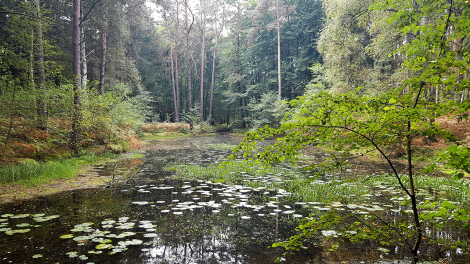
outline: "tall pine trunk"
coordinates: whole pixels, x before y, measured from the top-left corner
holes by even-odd
[[[167,17],[166,16],[166,11],[164,11],[164,17],[166,25],[168,37],[170,44],[170,57],[171,71],[172,85],[173,97],[175,116],[175,120],[178,121],[179,113],[179,111],[176,98],[175,81],[174,70],[173,51],[172,39],[170,34]]]
[[[281,100],[281,56],[280,37],[280,27],[279,8],[279,0],[278,0],[276,4],[277,10],[277,25],[278,43],[278,100]]]
[[[100,95],[103,95],[104,93],[104,81],[105,75],[106,61],[107,41],[106,32],[103,31],[101,34],[101,56],[100,75],[100,80],[99,91]]]
[[[45,83],[45,75],[44,56],[43,39],[42,26],[40,5],[39,0],[34,0],[34,2],[38,19],[36,26],[37,54],[36,58],[37,74],[37,93],[38,91],[37,100],[37,113],[38,117],[37,128],[41,130],[47,130],[47,110],[45,102],[45,94],[46,90]]]
[[[177,54],[178,46],[178,41],[179,21],[179,5],[178,0],[176,0],[177,11],[176,15],[177,21],[175,36],[175,51],[174,49],[175,54],[174,58],[175,62],[175,71],[176,75],[175,79],[176,85],[176,102],[178,107],[178,111],[176,114],[176,121],[178,122],[180,121],[179,112],[180,103],[179,90],[179,77],[178,58],[178,52]]]
[[[80,36],[81,40],[80,44],[81,56],[81,85],[82,87],[86,87],[87,83],[87,68],[86,51],[85,32],[83,26],[80,26]],[[81,6],[81,21],[83,18],[83,6]]]
[[[204,93],[203,95],[204,87],[204,74],[205,54],[205,13],[203,12],[201,13],[203,25],[202,23],[203,30],[202,39],[201,59],[201,75],[200,94],[200,122],[204,121],[203,113],[204,101]],[[202,5],[202,0],[201,3],[201,7],[203,10]]]
[[[214,95],[215,75],[215,67],[217,54],[218,42],[219,35],[218,31],[217,22],[217,14],[218,10],[216,10],[215,15],[216,15],[215,19],[215,34],[216,40],[215,47],[213,55],[213,61],[211,85],[211,89],[209,113],[209,118],[212,118],[213,116],[213,99]],[[223,23],[220,31],[221,33],[223,30]]]
[[[74,96],[73,119],[72,125],[71,142],[70,148],[75,154],[78,153],[78,147],[80,140],[80,135],[81,131],[80,127],[81,117],[81,96],[80,65],[80,0],[73,0],[73,21],[72,19],[73,26],[72,33],[73,53],[72,64],[74,80],[73,88]]]
[[[186,65],[188,76],[188,81],[189,109],[192,109],[192,91],[191,86],[192,88],[191,81],[191,75],[190,56],[190,49],[189,36],[193,23],[189,26],[188,21],[188,1],[190,0],[185,0],[185,10],[186,30],[187,50],[187,55],[186,57],[187,61]],[[193,22],[194,22],[194,16],[193,18]]]

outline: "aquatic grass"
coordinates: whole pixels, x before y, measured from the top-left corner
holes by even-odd
[[[208,148],[219,149],[223,149],[232,150],[238,145],[232,145],[221,143],[219,144],[207,144],[206,147]]]
[[[108,159],[116,157],[116,154],[108,152],[98,155],[92,152],[88,151],[84,152],[78,157],[67,159],[48,162],[39,162],[31,160],[14,165],[0,168],[0,184],[10,183],[13,182],[26,185],[32,184],[39,185],[47,183],[52,179],[63,179],[75,177],[81,165],[86,164],[90,164],[100,160]]]
[[[424,175],[414,176],[414,184],[416,189],[427,189],[431,188],[435,193],[441,197],[461,204],[464,206],[470,206],[470,181],[464,179],[460,180],[444,177],[437,177]],[[373,185],[378,181],[393,186],[397,186],[397,179],[387,174],[379,176],[371,176],[366,178],[363,182],[364,184]],[[408,175],[400,175],[401,180],[408,189],[409,186]]]
[[[371,186],[352,181],[344,182],[330,182],[318,181],[302,173],[299,168],[290,169],[281,167],[273,167],[265,169],[251,167],[251,172],[246,172],[247,164],[242,162],[233,162],[222,167],[215,165],[211,165],[204,167],[196,165],[176,164],[167,165],[166,170],[176,172],[175,178],[187,180],[201,180],[236,184],[243,183],[244,186],[255,188],[263,187],[269,190],[276,190],[283,189],[290,193],[288,199],[301,200],[307,202],[320,202],[324,203],[334,201],[341,201],[344,203],[351,203],[365,200],[363,196],[371,192]],[[261,177],[271,176],[270,179]],[[272,180],[275,178],[279,179],[278,181]]]

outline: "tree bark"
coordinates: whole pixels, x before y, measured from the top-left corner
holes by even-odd
[[[164,17],[166,25],[168,36],[168,37],[170,44],[170,56],[171,72],[172,84],[173,98],[175,113],[175,120],[178,122],[179,113],[176,96],[175,83],[174,68],[173,53],[173,49],[172,40],[169,29],[168,22],[166,15],[166,11],[164,11]]]
[[[36,10],[38,19],[37,24],[36,34],[37,44],[37,54],[36,58],[37,70],[37,78],[38,76],[37,87],[38,94],[37,101],[37,109],[38,119],[37,128],[41,130],[47,130],[47,110],[45,102],[45,93],[46,89],[45,84],[45,76],[44,55],[43,38],[41,16],[40,5],[39,0],[34,0]]]
[[[176,99],[178,108],[178,112],[176,114],[176,118],[178,123],[180,121],[179,112],[180,103],[179,92],[179,78],[178,69],[179,71],[178,64],[178,56],[177,52],[178,46],[178,41],[179,21],[179,7],[178,0],[176,0],[177,11],[176,15],[177,21],[175,36],[175,51],[174,49],[175,55],[174,57],[175,61],[175,65],[176,81],[175,79],[176,85]]]
[[[215,15],[216,15],[215,20],[216,18],[215,25],[215,34],[216,40],[215,47],[213,55],[213,61],[211,87],[210,103],[209,114],[209,118],[212,118],[213,116],[213,99],[214,95],[215,75],[215,68],[217,53],[218,43],[218,39],[220,35],[218,32],[217,22],[218,22],[217,18],[217,14],[218,10],[216,10]],[[224,31],[223,30],[224,25],[223,23],[220,32]]]
[[[204,74],[205,54],[205,19],[206,15],[203,11],[201,13],[203,25],[202,23],[203,30],[202,39],[201,59],[201,75],[200,94],[200,122],[204,121],[203,113],[204,101],[204,93],[203,95],[204,87]],[[201,1],[201,7],[203,10],[202,5],[202,0]]]
[[[80,44],[81,56],[81,85],[82,87],[86,87],[87,83],[87,68],[86,51],[85,34],[83,26],[80,26],[80,36],[81,40]],[[81,22],[83,19],[83,8],[81,5]]]
[[[277,8],[277,25],[278,43],[278,100],[281,100],[281,56],[280,37],[280,28],[279,9],[279,0],[278,0],[276,4]]]
[[[72,63],[73,69],[74,83],[73,87],[74,97],[74,106],[71,139],[71,149],[76,155],[78,152],[78,147],[80,140],[80,135],[81,131],[80,127],[81,117],[81,98],[80,57],[80,0],[73,0],[73,21],[72,19],[73,27],[72,31],[73,53]]]
[[[99,94],[102,95],[104,94],[104,83],[105,71],[106,61],[107,41],[106,32],[103,31],[101,34],[101,58],[100,73],[100,77]]]
[[[188,18],[188,1],[190,0],[185,0],[185,10],[186,30],[187,49],[187,53],[186,57],[187,61],[186,65],[188,76],[188,89],[189,109],[192,109],[192,85],[191,75],[190,56],[190,50],[189,37],[192,26],[194,22],[194,15],[193,17],[193,21],[189,27]]]

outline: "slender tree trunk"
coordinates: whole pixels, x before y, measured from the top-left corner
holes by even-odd
[[[81,56],[81,84],[82,88],[86,87],[87,83],[87,68],[86,51],[85,32],[83,25],[80,28],[80,36],[81,40],[80,44]],[[81,6],[81,21],[83,18],[83,6]]]
[[[73,118],[71,140],[71,150],[76,154],[78,151],[78,147],[80,140],[80,135],[81,131],[80,127],[81,117],[81,97],[80,58],[80,17],[80,0],[73,0],[73,27],[72,31],[73,53],[72,63],[73,69],[74,83],[73,87],[74,97],[74,105]]]
[[[203,95],[204,89],[204,74],[205,54],[205,18],[206,16],[204,12],[201,13],[203,23],[202,27],[203,27],[202,41],[201,60],[201,76],[200,95],[200,122],[204,121],[203,111],[204,103],[204,93]],[[202,0],[201,2],[201,8],[202,6]]]
[[[36,89],[34,73],[34,68],[35,63],[34,54],[34,29],[32,29],[31,36],[31,42],[30,61],[30,78],[31,90],[33,91]]]
[[[237,10],[238,15],[237,18],[237,67],[237,71],[238,75],[241,75],[240,51],[240,23],[241,11],[240,4],[238,1]],[[244,112],[243,107],[243,97],[242,99],[240,95],[239,102],[241,115],[242,121],[242,128],[245,128]],[[238,90],[238,92],[241,96],[241,84],[240,77],[237,82]],[[234,117],[236,117],[235,113],[234,112]]]
[[[278,0],[276,4],[277,8],[277,25],[278,43],[278,100],[281,100],[281,56],[280,37],[280,28],[279,9],[279,0]]]
[[[213,101],[214,93],[215,75],[215,68],[217,52],[217,38],[216,36],[216,40],[215,49],[213,55],[212,75],[211,86],[210,103],[209,113],[209,117],[210,119],[213,115]],[[217,31],[216,29],[216,33],[217,35]]]
[[[47,123],[47,110],[45,102],[44,103],[45,97],[45,93],[46,89],[45,84],[45,75],[43,39],[42,27],[40,5],[39,0],[34,0],[36,10],[38,19],[37,24],[36,36],[37,44],[37,54],[36,58],[38,83],[37,88],[38,89],[37,108],[38,119],[37,128],[41,130],[46,130],[47,128],[46,121]]]
[[[190,55],[190,48],[189,37],[190,33],[193,23],[189,26],[188,19],[188,1],[190,0],[185,0],[185,10],[186,30],[187,49],[187,53],[186,57],[187,61],[186,65],[188,76],[188,81],[189,109],[192,109],[192,95],[191,74]],[[193,22],[194,22],[194,16],[193,18]]]
[[[8,146],[8,143],[10,139],[11,133],[12,128],[14,119],[14,113],[15,107],[16,109],[15,103],[16,85],[15,87],[12,94],[11,108],[10,113],[10,118],[8,130],[4,143],[3,154],[3,161],[6,162],[6,150]],[[13,180],[14,182],[14,177]]]
[[[168,37],[170,44],[170,56],[171,72],[172,84],[173,100],[175,112],[175,118],[176,122],[178,122],[179,112],[177,103],[175,85],[174,67],[173,54],[173,49],[172,40],[169,29],[168,22],[166,15],[166,11],[164,11],[164,17],[166,25],[168,36]]]
[[[213,55],[213,61],[211,87],[210,103],[209,114],[209,118],[212,118],[213,116],[213,99],[214,95],[215,75],[215,67],[217,54],[218,42],[219,35],[218,31],[217,22],[218,22],[217,18],[217,14],[218,10],[216,10],[215,15],[216,15],[215,20],[216,18],[215,25],[215,34],[216,40],[215,47]],[[224,24],[223,26],[223,23],[220,31],[222,32]]]
[[[416,236],[415,244],[412,249],[413,263],[418,263],[418,250],[422,239],[422,235],[421,224],[419,220],[419,217],[415,192],[412,168],[412,160],[411,139],[411,135],[407,135],[407,143],[408,165],[408,170],[410,186],[410,198],[412,206],[413,213],[413,217],[415,222],[417,234]],[[408,121],[408,133],[412,132],[411,131],[411,123],[412,122]]]
[[[177,51],[178,49],[178,41],[179,21],[179,7],[178,0],[176,0],[177,11],[176,15],[177,21],[175,36],[175,48],[174,50],[175,54],[174,58],[175,62],[175,71],[176,75],[175,79],[176,85],[176,100],[178,108],[178,110],[176,114],[177,122],[181,121],[180,120],[179,113],[180,102],[179,91],[179,81],[178,55]]]
[[[100,77],[99,94],[102,95],[104,94],[104,84],[106,60],[107,45],[107,41],[106,32],[102,31],[101,36],[101,56],[100,73]]]

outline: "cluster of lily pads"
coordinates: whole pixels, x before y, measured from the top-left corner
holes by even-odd
[[[146,185],[138,186],[138,192],[145,194],[157,190],[163,191],[170,190],[173,197],[180,197],[180,198],[167,201],[163,200],[153,201],[134,201],[133,204],[142,206],[149,205],[162,213],[170,213],[174,215],[181,215],[185,212],[190,212],[202,208],[210,208],[213,214],[217,214],[224,209],[229,211],[228,216],[234,216],[237,214],[243,220],[250,219],[254,216],[272,216],[281,214],[286,215],[293,215],[294,218],[302,217],[302,214],[295,214],[296,210],[291,207],[296,207],[300,209],[305,203],[298,203],[294,205],[282,204],[280,198],[292,196],[290,193],[282,189],[275,190],[262,187],[256,188],[240,185],[228,185],[228,184],[199,181],[196,186],[191,186],[191,182],[184,182],[184,184],[179,192],[173,190],[174,187],[163,184],[157,186],[153,185]],[[254,204],[254,197],[264,197],[262,204]],[[249,211],[253,212],[250,215]]]
[[[42,226],[38,223],[46,222],[55,219],[59,217],[59,215],[53,215],[47,216],[44,214],[16,214],[18,215],[10,214],[2,214],[0,220],[0,232],[4,232],[7,235],[11,235],[25,233],[31,231],[31,228],[36,228]],[[37,224],[33,224],[26,222],[16,224],[12,228],[8,218],[12,219],[22,219],[31,218]],[[15,227],[21,229],[14,229]]]
[[[129,238],[136,235],[136,232],[125,231],[123,230],[135,229],[135,222],[129,222],[129,217],[122,217],[117,220],[108,219],[103,221],[99,225],[89,222],[75,225],[73,229],[69,230],[73,233],[60,236],[61,239],[73,239],[77,244],[77,246],[83,246],[92,244],[96,250],[89,250],[87,254],[95,255],[103,253],[103,250],[109,250],[108,255],[111,255],[122,252],[127,250],[129,246],[145,244],[142,240],[134,238]],[[147,231],[144,235],[144,237],[154,237],[157,235],[151,232],[155,231],[154,227],[151,223],[151,221],[140,221],[139,228],[143,228]],[[70,258],[78,258],[82,260],[88,259],[88,255],[80,255],[75,250],[67,253]],[[113,228],[116,232],[110,232]]]

